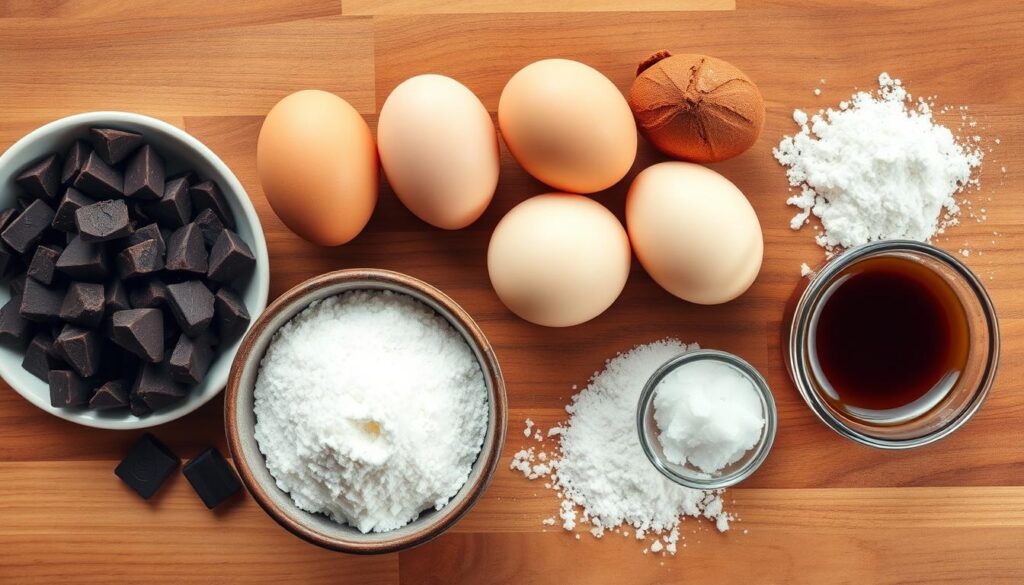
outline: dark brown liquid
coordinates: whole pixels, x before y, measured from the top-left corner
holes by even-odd
[[[822,297],[810,350],[817,381],[833,406],[857,418],[868,420],[904,419],[922,414],[941,401],[953,386],[968,360],[969,336],[966,314],[956,294],[940,276],[914,260],[892,257],[868,258],[852,265],[835,277]]]

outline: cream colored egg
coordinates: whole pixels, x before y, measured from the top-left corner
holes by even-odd
[[[467,88],[455,80],[441,75],[427,74],[407,79],[393,90],[381,109],[377,129],[378,149],[382,166],[389,183],[401,201],[417,216],[431,225],[446,229],[460,229],[474,222],[485,211],[493,196],[498,181],[500,158],[497,136],[491,117],[479,99]]]
[[[258,175],[268,202],[287,227],[303,238],[320,245],[331,246],[343,244],[354,238],[367,224],[377,201],[379,178],[377,152],[371,132],[365,121],[351,105],[336,95],[318,90],[304,90],[285,97],[272,108],[263,123],[257,143],[257,161]]]
[[[628,193],[626,211],[627,227],[632,246],[641,264],[656,282],[675,296],[698,304],[716,304],[730,301],[745,292],[754,281],[761,267],[763,251],[762,233],[756,213],[740,190],[726,178],[714,171],[700,165],[682,162],[665,162],[648,167],[636,177]]]
[[[594,318],[606,310],[621,293],[628,275],[631,257],[628,237],[619,220],[602,205],[587,197],[561,193],[550,193],[531,198],[514,207],[497,225],[490,241],[487,260],[491,283],[502,302],[513,312],[525,320],[544,326],[561,327],[576,325]]]
[[[592,193],[611,187],[625,176],[635,159],[637,147],[637,131],[631,111],[621,92],[606,76],[584,64],[566,59],[548,59],[533,63],[523,68],[511,78],[503,90],[499,101],[498,118],[502,135],[511,153],[526,171],[541,181],[559,190],[575,193]]]

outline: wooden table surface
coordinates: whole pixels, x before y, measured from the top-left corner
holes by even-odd
[[[75,112],[106,109],[137,111],[167,120],[200,138],[225,160],[248,190],[266,230],[272,266],[271,298],[312,275],[346,267],[381,267],[409,273],[442,288],[474,315],[495,346],[507,377],[511,427],[502,465],[483,499],[457,527],[432,543],[399,555],[354,557],[318,550],[279,528],[247,497],[208,513],[181,476],[174,476],[152,502],[141,501],[113,476],[112,468],[139,433],[92,430],[48,416],[5,387],[0,389],[0,583],[72,582],[579,583],[752,582],[761,583],[1024,583],[1024,261],[1024,74],[1024,8],[1017,2],[944,0],[677,0],[120,0],[0,0],[0,148],[42,123]],[[482,219],[466,230],[445,233],[422,224],[385,187],[370,225],[356,241],[336,249],[317,248],[289,233],[271,211],[255,177],[255,143],[262,117],[277,100],[296,89],[321,88],[343,96],[374,125],[377,110],[395,84],[424,71],[451,75],[473,89],[493,113],[505,80],[530,61],[557,56],[583,60],[628,89],[637,61],[659,48],[713,54],[735,63],[761,86],[769,110],[764,134],[751,152],[715,167],[745,191],[760,217],[765,237],[764,267],[746,295],[724,306],[701,308],[662,292],[636,264],[622,297],[607,313],[585,325],[556,331],[518,321],[502,306],[488,285],[484,253],[493,225],[519,200],[546,191],[504,153],[499,193]],[[985,279],[1000,314],[1004,344],[999,380],[989,402],[965,428],[939,444],[909,452],[880,452],[843,440],[814,419],[786,377],[778,346],[783,303],[798,280],[800,263],[822,258],[809,230],[790,231],[786,179],[769,152],[783,134],[793,132],[792,109],[825,107],[873,84],[881,70],[903,78],[914,94],[938,95],[940,103],[969,106],[987,150],[977,207],[986,208],[987,222],[967,221],[938,243],[954,251],[968,241],[974,253],[965,261]],[[729,508],[744,520],[726,535],[687,519],[688,546],[675,557],[644,556],[634,539],[574,537],[540,523],[558,508],[554,494],[508,470],[509,456],[523,445],[522,420],[529,416],[545,427],[561,419],[573,384],[581,384],[615,352],[668,335],[738,353],[760,368],[774,389],[781,421],[775,448],[762,469],[739,489],[729,490]],[[225,450],[220,397],[196,413],[154,431],[186,459],[211,443]],[[644,144],[628,179],[596,198],[621,215],[629,177],[661,158]]]

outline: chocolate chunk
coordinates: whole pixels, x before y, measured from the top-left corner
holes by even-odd
[[[55,276],[57,260],[63,251],[62,247],[51,245],[40,245],[36,249],[28,268],[27,273],[28,276],[43,284],[48,286],[52,284]]]
[[[158,278],[154,278],[146,281],[139,286],[130,288],[128,292],[128,297],[131,307],[135,309],[154,308],[158,308],[167,302],[167,290],[166,286],[162,280]]]
[[[126,456],[116,467],[114,473],[123,481],[143,498],[148,499],[153,495],[180,464],[179,457],[151,434],[146,433],[130,448]]]
[[[48,333],[39,332],[33,337],[26,349],[22,364],[23,368],[43,381],[48,382],[49,371],[63,366],[62,361],[53,354],[53,337]]]
[[[124,190],[125,196],[145,200],[153,200],[160,199],[164,193],[164,179],[165,175],[164,162],[155,149],[145,143],[131,158],[127,164],[124,176]]]
[[[45,230],[49,227],[54,215],[53,209],[41,200],[35,200],[12,221],[3,231],[0,237],[11,249],[21,254],[26,254],[42,237]]]
[[[75,216],[77,210],[95,203],[96,202],[73,187],[68,187],[61,200],[51,224],[53,228],[66,232],[73,232],[77,231],[77,226]]]
[[[192,212],[192,203],[189,193],[189,186],[185,178],[178,178],[165,183],[162,195],[159,201],[145,205],[142,209],[146,215],[155,220],[162,225],[172,228],[178,228],[189,222]]]
[[[130,303],[127,290],[121,280],[115,278],[106,285],[105,290],[105,310],[111,314],[116,311],[127,310],[133,308]]]
[[[211,251],[209,259],[208,277],[217,282],[226,283],[249,273],[255,265],[256,259],[246,243],[233,231],[225,229],[218,238]]]
[[[127,407],[129,405],[128,388],[126,383],[122,380],[113,380],[105,383],[96,390],[89,402],[89,407],[98,410],[107,410]]]
[[[169,361],[169,369],[172,379],[180,383],[195,385],[202,381],[208,370],[213,358],[213,350],[208,336],[204,334],[193,339],[184,334],[180,334]]]
[[[142,417],[152,413],[152,409],[147,405],[141,396],[133,389],[129,393],[129,407],[131,415],[138,417]]]
[[[106,300],[104,285],[96,283],[72,282],[69,286],[60,310],[60,318],[69,323],[93,329],[99,325],[104,315]],[[120,291],[124,294],[123,286]]]
[[[183,473],[196,492],[208,509],[212,509],[241,490],[241,485],[230,465],[216,448],[211,447],[187,463],[183,469]]]
[[[73,372],[69,370],[51,370],[48,374],[47,380],[49,384],[51,406],[56,408],[85,406],[89,402],[92,392],[92,386]]]
[[[75,213],[77,227],[83,240],[90,242],[97,242],[115,239],[130,235],[131,231],[128,214],[127,206],[123,200],[104,200],[78,209]]]
[[[25,284],[20,311],[21,315],[26,319],[36,322],[46,323],[58,321],[61,307],[65,294],[64,288],[48,287],[32,279],[28,279]]]
[[[0,242],[0,275],[6,275],[9,268],[14,268],[15,262],[17,258],[13,250],[12,250],[4,243]]]
[[[132,152],[143,144],[143,137],[139,134],[115,129],[103,128],[90,128],[90,139],[95,150],[108,165],[116,165],[128,157]]]
[[[61,178],[61,183],[65,185],[70,185],[76,179],[82,168],[89,154],[92,150],[91,146],[85,141],[77,140],[69,150],[62,169]]]
[[[100,199],[106,199],[123,197],[123,177],[120,172],[107,165],[95,152],[91,152],[87,157],[78,176],[73,182],[73,186],[87,195]]]
[[[162,257],[166,251],[166,244],[162,233],[159,227],[156,223],[151,223],[137,229],[129,236],[127,242],[129,247],[149,240],[156,240],[158,247],[158,252]]]
[[[24,290],[24,286],[27,279],[26,274],[22,273],[10,280],[9,287],[11,297],[22,297]]]
[[[189,392],[187,388],[175,382],[171,377],[166,364],[144,364],[137,375],[133,388],[136,393],[140,396],[151,409],[158,410],[182,399]]]
[[[0,343],[10,347],[19,349],[25,347],[31,337],[32,323],[21,316],[20,311],[21,297],[14,296],[0,309]]]
[[[207,247],[212,247],[215,243],[225,228],[219,218],[213,210],[209,209],[205,209],[200,212],[193,221],[199,228],[203,235],[204,241]]]
[[[105,280],[110,272],[109,262],[102,243],[85,241],[79,236],[75,236],[68,244],[58,259],[56,265],[57,270],[66,274],[74,279],[95,282]]]
[[[15,178],[15,182],[30,196],[52,202],[56,201],[60,194],[61,164],[56,154],[52,154],[34,163]]]
[[[112,340],[117,344],[143,359],[154,363],[163,360],[164,354],[163,317],[159,309],[131,309],[114,312],[111,317],[112,327]]]
[[[101,340],[99,334],[95,331],[68,324],[63,329],[59,336],[54,340],[54,348],[65,361],[84,379],[93,376],[99,371],[101,360]]]
[[[174,173],[166,178],[168,182],[178,179],[184,179],[189,186],[198,184],[200,180],[197,174],[192,170],[185,170]]]
[[[155,240],[151,239],[127,248],[120,253],[117,258],[118,274],[125,279],[133,278],[153,273],[163,269],[164,265],[163,257],[159,249],[159,243]]]
[[[250,316],[240,295],[228,286],[220,288],[215,296],[215,312],[216,330],[221,338],[222,343],[232,343],[246,331],[250,321]]]
[[[0,214],[0,232],[7,227],[19,213],[19,212],[15,207],[11,207],[3,210]]]
[[[185,282],[167,285],[168,297],[168,303],[178,324],[185,333],[191,337],[195,337],[206,330],[212,321],[214,314],[214,296],[202,281],[192,280]]]
[[[212,209],[219,217],[225,226],[234,229],[235,225],[232,213],[223,195],[217,185],[211,181],[204,181],[191,187],[190,192],[193,208],[197,210]]]
[[[200,275],[206,275],[208,268],[208,258],[201,231],[195,223],[190,223],[174,231],[168,240],[165,266],[167,270],[187,272]]]

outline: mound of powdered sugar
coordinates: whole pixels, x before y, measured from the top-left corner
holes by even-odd
[[[348,523],[365,533],[393,530],[414,521],[424,510],[443,507],[465,483],[483,442],[488,415],[486,387],[479,364],[463,338],[436,312],[409,296],[378,291],[355,291],[314,302],[275,333],[262,361],[255,386],[256,439],[277,484],[304,511],[325,513],[339,523]]]
[[[773,152],[779,163],[786,167],[790,185],[801,190],[786,202],[802,210],[792,219],[791,228],[797,229],[806,224],[811,214],[821,219],[822,229],[815,239],[830,255],[837,250],[877,240],[903,238],[928,241],[945,227],[956,224],[960,208],[955,196],[972,182],[972,173],[982,162],[981,148],[960,143],[951,131],[933,120],[931,106],[923,98],[914,102],[899,81],[882,72],[877,93],[860,92],[833,109],[811,116],[800,110],[794,111],[794,120],[800,127],[799,134],[784,137]]]

